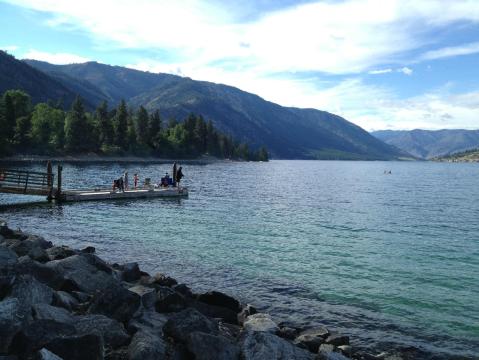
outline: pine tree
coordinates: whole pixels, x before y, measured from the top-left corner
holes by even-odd
[[[87,151],[89,146],[90,133],[91,129],[88,124],[86,116],[81,98],[78,95],[73,103],[70,111],[69,111],[65,121],[65,149],[69,152],[80,152]]]
[[[135,151],[137,147],[137,139],[135,125],[135,120],[134,115],[132,109],[130,109],[128,113],[127,124],[127,149],[131,152]]]
[[[152,114],[151,114],[149,118],[148,129],[147,142],[150,147],[154,148],[157,146],[159,137],[160,137],[161,127],[161,120],[160,115],[158,110],[157,110]]]
[[[114,135],[113,125],[109,116],[108,109],[108,105],[106,101],[103,101],[97,108],[95,114],[95,119],[98,127],[99,133],[99,140],[101,144],[108,145],[113,145]]]
[[[142,145],[146,145],[148,142],[148,128],[149,118],[146,109],[142,106],[141,105],[137,113],[136,122],[136,139],[138,144]]]
[[[4,111],[4,122],[5,126],[4,130],[5,138],[12,143],[15,132],[16,122],[15,110],[12,98],[7,92],[3,95]]]
[[[115,145],[119,146],[121,149],[126,150],[128,149],[127,137],[128,125],[128,112],[125,101],[121,100],[116,113],[114,121],[115,139]]]
[[[259,149],[257,157],[257,161],[269,161],[269,156],[266,148],[264,146]]]

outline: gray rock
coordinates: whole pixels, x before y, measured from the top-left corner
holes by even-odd
[[[22,328],[14,337],[8,352],[19,355],[22,357],[28,357],[27,355],[39,350],[44,347],[50,342],[57,338],[74,335],[76,331],[72,325],[58,322],[51,320],[34,320]],[[53,352],[57,354],[54,350]]]
[[[137,294],[140,297],[142,305],[147,309],[152,309],[155,307],[155,303],[157,299],[156,289],[148,287],[141,285],[135,285],[137,286],[130,287],[128,290],[132,292]]]
[[[236,340],[239,336],[242,330],[240,326],[233,324],[228,323],[221,321],[218,323],[218,327],[220,335],[232,340]]]
[[[217,335],[218,333],[218,327],[217,323],[211,320],[196,310],[191,308],[188,308],[180,312],[173,314],[164,326],[163,330],[165,334],[180,342],[185,343],[189,334],[195,331],[199,331],[210,334]]]
[[[325,343],[327,344],[331,344],[336,346],[345,345],[349,345],[349,337],[344,335],[336,334],[334,334],[329,336],[325,339]]]
[[[32,308],[33,312],[33,318],[36,320],[44,319],[49,320],[53,320],[57,322],[66,323],[74,323],[74,316],[67,311],[63,308],[53,306],[46,304],[39,304],[35,304]]]
[[[67,282],[60,273],[59,271],[47,265],[33,260],[29,256],[19,258],[19,262],[15,268],[15,272],[19,274],[31,275],[40,282],[47,285],[52,288],[56,290],[60,289],[64,287],[68,288]]]
[[[286,326],[282,327],[281,327],[279,332],[278,335],[279,336],[286,339],[290,340],[294,340],[299,334],[298,330],[294,328]]]
[[[0,245],[0,270],[7,269],[13,267],[18,261],[18,257],[16,253],[14,251],[3,245]]]
[[[50,248],[53,246],[52,242],[45,240],[43,237],[35,235],[28,235],[27,239],[24,241],[30,242],[34,244],[34,246],[38,246],[45,250]]]
[[[265,359],[278,360],[288,360],[292,359],[303,360],[311,360],[315,357],[306,350],[300,348],[295,346],[289,342],[277,336],[267,332],[263,332],[247,331],[242,334],[240,341],[240,347],[242,359],[247,360],[261,360]]]
[[[168,317],[155,311],[144,310],[136,313],[130,321],[128,325],[128,332],[133,333],[137,332],[141,329],[149,330],[157,334],[162,335],[164,325],[165,325],[168,320]]]
[[[161,286],[165,286],[169,287],[173,286],[177,284],[177,281],[174,279],[170,277],[160,273],[154,274],[152,284],[155,284]]]
[[[95,256],[88,254],[76,255],[60,260],[50,261],[47,266],[57,269],[64,278],[72,280],[77,286],[79,290],[93,295],[96,291],[100,291],[106,288],[117,287],[121,286],[120,282],[112,277],[108,271],[105,271],[103,263],[95,258],[87,258],[86,255]]]
[[[48,254],[46,252],[47,247],[52,246],[51,242],[47,242],[47,241],[40,237],[33,236],[29,236],[26,240],[15,241],[10,243],[9,247],[19,256],[23,256],[27,255],[31,258],[35,260],[45,262],[49,260]]]
[[[80,250],[80,252],[90,254],[94,254],[96,251],[95,247],[92,246],[88,246]]]
[[[71,295],[75,297],[78,301],[78,302],[82,303],[89,302],[91,299],[92,297],[93,296],[81,291],[71,291]]]
[[[192,307],[199,311],[203,314],[209,317],[220,319],[224,321],[234,325],[238,324],[237,319],[237,313],[233,311],[228,308],[217,306],[211,305],[198,301],[193,301],[187,304]]]
[[[9,347],[15,334],[19,331],[21,327],[24,320],[23,314],[21,313],[20,308],[19,300],[15,298],[8,298],[0,302],[0,353],[7,353]]]
[[[102,291],[95,294],[87,311],[91,314],[103,314],[125,324],[126,324],[140,306],[140,297],[136,294],[121,287],[115,286],[106,288]]]
[[[101,337],[95,334],[87,334],[89,335],[75,336],[69,336],[59,337],[46,344],[45,348],[59,356],[65,360],[82,360],[86,359],[97,360],[104,360],[104,346]]]
[[[166,359],[166,355],[167,349],[165,341],[159,336],[151,331],[145,330],[142,329],[136,332],[128,348],[129,358],[131,360],[149,360]]]
[[[241,325],[243,325],[246,320],[247,317],[251,315],[256,314],[257,312],[256,308],[255,308],[251,305],[247,304],[241,311],[237,316],[238,323]]]
[[[216,291],[211,291],[206,293],[198,295],[198,300],[207,304],[217,306],[224,307],[229,309],[237,313],[241,311],[239,302],[232,297],[223,293]]]
[[[338,350],[344,355],[350,357],[352,356],[353,351],[352,346],[348,345],[340,345],[342,346],[338,346]]]
[[[76,251],[75,251],[69,247],[64,245],[62,246],[54,246],[46,250],[49,258],[51,260],[59,260],[67,258],[76,254]]]
[[[48,350],[44,348],[39,351],[38,351],[36,359],[39,360],[63,360],[62,358],[56,355]]]
[[[301,332],[299,336],[294,339],[294,344],[305,347],[312,352],[317,353],[320,346],[322,344],[325,342],[325,338],[329,335],[329,331],[325,328],[321,327],[317,328],[309,329],[305,331]]]
[[[201,332],[195,332],[188,334],[186,344],[188,351],[193,354],[195,360],[222,360],[239,359],[240,352],[238,346],[230,340],[220,335],[213,335]]]
[[[279,332],[279,328],[277,324],[273,321],[270,315],[262,313],[258,313],[249,316],[244,323],[243,326],[245,330],[249,331],[266,332],[275,334],[275,333]]]
[[[71,311],[78,308],[79,303],[77,299],[68,293],[63,291],[55,291],[54,294],[53,305],[64,308],[65,309],[69,311]]]
[[[20,305],[20,311],[27,319],[31,318],[31,309],[34,304],[51,304],[53,299],[53,290],[38,281],[30,275],[22,275],[16,277],[10,291],[9,298],[18,298]]]
[[[155,305],[156,311],[164,313],[171,312],[177,312],[183,310],[186,306],[186,301],[182,295],[176,292],[170,288],[163,286],[159,286],[157,289],[157,299]]]
[[[85,335],[94,333],[102,337],[104,344],[109,347],[116,348],[125,344],[129,341],[130,337],[126,332],[124,326],[117,321],[109,318],[103,315],[86,315],[84,316],[78,316],[74,317],[73,325],[79,335]]]
[[[132,282],[139,280],[141,276],[141,273],[139,268],[138,263],[134,262],[131,263],[123,264],[122,268],[123,270],[121,274],[121,277],[123,281]]]
[[[317,358],[319,360],[348,360],[348,358],[342,354],[338,352],[335,351],[335,346],[331,344],[322,344],[319,349],[318,355]]]
[[[172,287],[174,291],[179,293],[185,297],[186,298],[193,298],[194,296],[194,295],[189,287],[185,284],[179,284],[172,286]]]

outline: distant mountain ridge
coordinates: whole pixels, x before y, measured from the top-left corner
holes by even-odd
[[[372,132],[372,135],[383,141],[415,156],[422,159],[430,159],[468,150],[472,149],[479,148],[479,130],[448,129],[432,131],[428,130],[417,130],[405,131],[385,130]]]
[[[121,99],[125,99],[130,106],[137,107],[143,104],[149,111],[159,109],[164,120],[173,117],[181,119],[190,113],[200,114],[213,121],[216,128],[240,141],[249,143],[254,147],[265,145],[274,157],[294,159],[376,159],[391,160],[409,155],[377,139],[361,128],[336,115],[313,109],[287,108],[267,101],[258,96],[229,86],[191,79],[169,74],[155,74],[117,66],[113,66],[92,62],[80,64],[58,65],[32,60],[17,61],[33,70],[40,71],[72,93],[78,93],[91,104],[97,104],[103,100],[107,100],[110,106],[116,106]]]

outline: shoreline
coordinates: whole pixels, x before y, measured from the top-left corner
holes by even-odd
[[[0,221],[0,347],[0,355],[13,355],[20,359],[50,352],[64,359],[75,359],[71,349],[76,349],[84,358],[107,359],[153,359],[158,358],[197,359],[320,359],[341,360],[396,359],[423,358],[420,350],[409,349],[374,355],[349,346],[349,337],[320,326],[302,328],[289,324],[278,324],[267,314],[261,314],[251,305],[241,303],[229,295],[216,291],[195,295],[189,287],[164,274],[150,275],[140,270],[138,263],[109,264],[96,255],[93,247],[77,250],[64,246],[56,246],[42,237],[9,229],[6,223]],[[37,334],[39,328],[45,329],[41,334]]]

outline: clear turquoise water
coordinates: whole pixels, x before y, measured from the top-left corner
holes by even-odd
[[[305,325],[322,324],[350,335],[354,344],[372,344],[376,347],[414,345],[436,354],[458,354],[473,358],[479,351],[479,164],[457,164],[414,162],[272,161],[268,163],[219,163],[208,165],[188,165],[184,167],[185,183],[191,190],[188,200],[148,200],[80,203],[64,205],[2,206],[0,214],[10,225],[43,235],[52,241],[80,247],[93,244],[101,256],[117,262],[138,261],[146,271],[168,273],[198,291],[220,289],[273,314],[277,320],[291,321]],[[110,165],[65,166],[66,186],[85,187],[107,185],[127,167],[129,172],[156,178],[170,170],[169,165]],[[1,203],[26,201],[20,197],[0,195]],[[383,170],[392,170],[392,175],[385,175]]]

